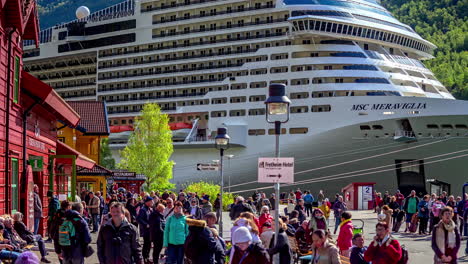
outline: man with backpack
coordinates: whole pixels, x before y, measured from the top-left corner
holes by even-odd
[[[110,209],[111,219],[104,223],[99,231],[97,242],[97,252],[100,264],[128,264],[132,263],[139,264],[143,264],[143,258],[141,252],[141,246],[139,241],[137,228],[126,220],[124,214],[124,209],[122,203],[113,203]]]
[[[89,256],[91,252],[88,251],[88,246],[91,242],[91,235],[87,223],[82,217],[83,211],[84,209],[82,203],[74,203],[71,209],[65,212],[62,224],[59,226],[58,243],[58,247],[56,251],[62,264],[84,264],[84,260],[85,256]]]
[[[55,252],[60,256],[60,251],[58,251],[60,246],[58,243],[59,227],[62,223],[65,216],[65,212],[71,209],[71,205],[69,201],[65,200],[63,201],[62,201],[60,205],[60,209],[56,212],[52,219],[49,232],[49,236],[51,236],[53,240]]]
[[[48,212],[47,229],[49,238],[44,242],[52,242],[52,237],[53,237],[50,231],[51,225],[53,218],[57,212],[60,208],[60,203],[57,197],[53,195],[53,193],[52,191],[48,191],[47,193],[47,197],[49,198],[48,208]]]

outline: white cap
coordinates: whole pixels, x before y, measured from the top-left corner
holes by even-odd
[[[238,227],[234,232],[232,236],[232,240],[234,244],[238,243],[247,242],[251,242],[252,240],[252,236],[248,228],[244,227]]]

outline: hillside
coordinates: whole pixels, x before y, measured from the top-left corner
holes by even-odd
[[[123,0],[38,0],[39,7],[40,25],[41,29],[45,29],[60,23],[67,22],[76,19],[75,12],[78,7],[83,5],[88,7],[90,9],[91,13],[112,5],[125,1]]]
[[[468,0],[382,0],[382,4],[390,11],[402,22],[409,25],[424,38],[438,46],[434,53],[434,59],[424,62],[426,66],[432,70],[436,76],[457,98],[468,100],[468,22],[467,18],[468,10]]]

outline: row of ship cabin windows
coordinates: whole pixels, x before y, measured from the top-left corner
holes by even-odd
[[[436,124],[427,124],[427,128],[430,129],[468,129],[468,126],[464,124],[454,124],[456,125],[448,124],[441,124],[440,126]],[[381,125],[371,125],[373,126],[367,125],[360,125],[360,130],[383,130],[383,126]]]
[[[302,127],[298,128],[289,128],[289,134],[307,134],[309,129],[306,127]],[[248,135],[251,136],[259,136],[267,134],[265,129],[249,129],[248,131]],[[275,135],[275,129],[268,129],[268,135]],[[282,128],[281,130],[281,134],[286,134],[287,131],[286,128]]]
[[[313,105],[310,110],[311,112],[330,112],[331,110],[331,106],[329,105]],[[306,113],[309,111],[309,107],[307,106],[298,106],[296,107],[290,107],[291,114]],[[248,115],[250,116],[265,115],[265,109],[263,108],[260,108],[256,109],[249,109],[248,111]],[[229,112],[229,116],[245,116],[247,112],[246,110],[242,109],[239,109],[235,110],[230,110]],[[227,117],[227,113],[226,109],[221,111],[212,111],[210,114],[212,118],[223,117]]]
[[[373,39],[396,44],[420,50],[425,52],[429,51],[429,47],[425,45],[420,42],[406,37],[402,35],[395,34],[388,32],[367,28],[354,26],[349,25],[317,20],[299,20],[297,21],[293,21],[293,31],[311,30],[342,34],[360,37],[364,38]]]

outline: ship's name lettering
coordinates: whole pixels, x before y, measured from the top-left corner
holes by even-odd
[[[356,104],[352,106],[351,111],[373,110],[400,110],[408,109],[412,110],[419,109],[426,109],[426,103],[395,103],[393,104]]]

